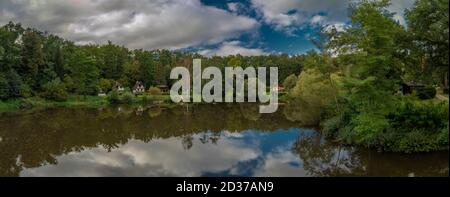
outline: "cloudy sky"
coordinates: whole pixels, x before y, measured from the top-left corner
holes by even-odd
[[[49,0],[0,0],[0,26],[10,21],[20,22],[26,26],[34,27],[44,31],[51,32],[81,44],[92,43],[104,44],[109,40],[130,48],[186,50],[196,51],[204,55],[226,55],[239,53],[243,55],[254,55],[274,53],[286,53],[293,54],[302,53],[313,48],[312,44],[308,41],[308,37],[316,31],[319,26],[326,25],[333,25],[339,28],[344,26],[348,21],[348,5],[351,0],[197,0]],[[395,17],[400,23],[404,23],[403,10],[413,5],[413,0],[392,0],[391,11],[398,13]]]

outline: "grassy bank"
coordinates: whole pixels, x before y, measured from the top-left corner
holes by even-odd
[[[107,97],[93,96],[86,96],[70,95],[66,101],[61,102],[46,100],[42,98],[38,97],[10,100],[4,101],[0,101],[0,112],[5,112],[21,110],[37,109],[56,108],[63,107],[61,108],[82,107],[89,108],[96,107],[100,107],[109,105]],[[170,95],[148,95],[144,96],[140,95],[141,96],[136,96],[131,99],[129,104],[147,104],[155,102],[159,102],[166,103],[170,101]]]

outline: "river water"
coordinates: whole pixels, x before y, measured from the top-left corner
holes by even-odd
[[[154,106],[119,106],[96,109],[51,109],[32,112],[8,113],[0,114],[0,176],[256,176],[260,177],[297,176],[449,176],[449,160],[448,151],[422,154],[405,154],[383,153],[362,148],[341,146],[326,140],[314,129],[301,127],[298,122],[290,121],[281,108],[277,113],[260,115],[256,107],[241,105],[202,105],[193,107],[182,106],[165,108]]]

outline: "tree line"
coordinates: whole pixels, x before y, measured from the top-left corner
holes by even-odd
[[[146,87],[161,85],[171,86],[173,82],[169,78],[171,69],[178,66],[192,68],[192,58],[201,58],[203,67],[216,66],[224,70],[225,66],[258,67],[278,67],[280,82],[289,75],[293,73],[299,74],[302,66],[303,55],[277,55],[245,57],[240,55],[204,57],[196,53],[183,51],[130,49],[109,42],[103,45],[94,44],[80,45],[52,34],[31,28],[25,28],[19,23],[11,22],[0,28],[0,100],[6,100],[38,96],[53,100],[64,100],[68,94],[83,95],[95,95],[100,92],[106,92],[110,91],[114,83],[118,82],[127,87],[132,87],[136,81],[142,81]]]

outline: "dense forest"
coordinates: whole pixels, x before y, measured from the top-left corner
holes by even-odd
[[[37,97],[59,101],[65,101],[68,95],[96,95],[100,92],[109,92],[116,81],[130,88],[137,81],[141,81],[148,87],[160,85],[170,86],[174,82],[168,79],[172,67],[182,66],[191,68],[193,58],[201,58],[203,67],[214,66],[223,69],[227,66],[279,67],[279,79],[288,92],[286,99],[287,105],[292,105],[286,113],[293,120],[298,121],[305,125],[321,125],[324,133],[342,143],[366,146],[388,151],[417,152],[448,149],[448,101],[435,99],[435,94],[448,94],[449,38],[448,0],[417,0],[413,8],[406,10],[406,24],[401,24],[394,19],[394,13],[388,12],[389,0],[373,1],[364,0],[350,6],[350,22],[343,31],[333,28],[323,27],[312,40],[318,49],[301,55],[274,55],[245,57],[240,55],[204,57],[195,53],[179,51],[159,50],[150,51],[141,49],[131,50],[110,42],[104,45],[79,45],[54,35],[34,29],[22,27],[19,23],[10,23],[0,28],[0,100],[7,101]],[[404,83],[419,83],[424,86],[405,96],[401,88]]]
[[[253,66],[257,67],[262,66],[268,67],[275,66],[279,67],[279,73],[281,80],[292,73],[299,74],[303,55],[294,56],[280,55],[245,57],[239,55],[224,57],[204,57],[194,53],[178,51],[160,50],[147,51],[142,49],[132,50],[114,44],[110,42],[105,45],[86,45],[80,46],[57,36],[29,28],[25,29],[21,24],[10,23],[0,28],[1,43],[0,48],[0,62],[1,66],[0,75],[0,99],[4,100],[37,96],[41,96],[51,99],[64,100],[66,94],[95,95],[100,91],[109,92],[114,83],[118,82],[127,87],[132,87],[136,81],[142,81],[146,87],[161,85],[169,86],[174,82],[169,79],[171,69],[179,66],[192,67],[192,58],[202,58],[202,67],[215,66],[223,69],[226,66]],[[62,96],[52,93],[56,89]]]

